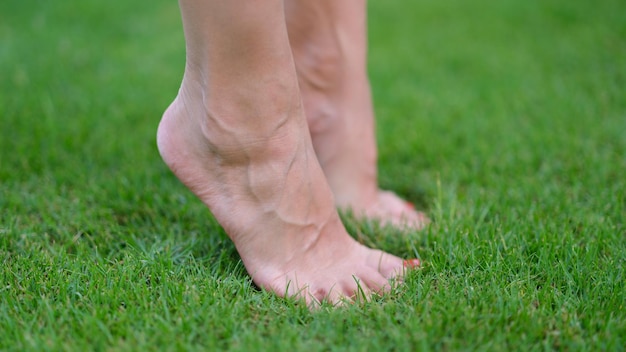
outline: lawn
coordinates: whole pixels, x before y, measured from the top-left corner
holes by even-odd
[[[626,6],[621,0],[471,1],[370,1],[370,70],[378,120],[381,185],[405,196],[429,214],[434,223],[425,231],[407,234],[343,216],[350,232],[366,243],[408,258],[418,253],[426,266],[410,274],[398,290],[377,300],[336,309],[325,307],[316,311],[258,290],[248,277],[232,244],[209,212],[165,167],[155,147],[155,132],[161,113],[176,94],[184,65],[184,42],[177,3],[163,0],[129,2],[8,0],[0,2],[0,311],[0,350],[358,350],[625,350],[626,338]]]

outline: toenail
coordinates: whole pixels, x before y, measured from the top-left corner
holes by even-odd
[[[420,267],[421,267],[421,262],[419,259],[415,258],[414,259],[410,259],[406,260],[403,261],[403,265],[405,268],[412,269],[416,269]]]

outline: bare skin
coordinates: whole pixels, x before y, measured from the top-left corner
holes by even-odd
[[[315,154],[304,114],[291,50],[288,39],[282,0],[258,2],[236,1],[180,0],[187,50],[187,60],[184,78],[178,95],[162,117],[157,134],[157,143],[163,159],[181,181],[208,206],[234,243],[249,274],[257,285],[280,296],[298,297],[309,303],[325,300],[335,303],[363,292],[367,295],[387,289],[390,279],[400,277],[404,271],[404,266],[414,266],[416,262],[403,263],[402,259],[384,252],[365,247],[350,237],[341,223],[334,206],[334,198]]]
[[[378,189],[377,173],[377,153],[373,107],[367,71],[366,5],[365,0],[286,0],[285,5],[289,37],[295,61],[302,97],[315,151],[332,190],[338,207],[350,209],[358,216],[374,219],[400,227],[407,227],[420,230],[429,221],[423,213],[415,211],[412,205],[391,192]]]

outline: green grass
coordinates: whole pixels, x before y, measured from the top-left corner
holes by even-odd
[[[146,349],[319,350],[624,350],[626,331],[626,221],[626,7],[620,0],[472,1],[370,1],[370,69],[378,118],[381,183],[413,200],[435,220],[427,231],[404,236],[345,218],[352,233],[363,232],[363,241],[399,255],[412,256],[417,251],[427,266],[409,276],[401,290],[377,301],[343,308],[313,311],[257,290],[248,278],[232,245],[206,209],[176,180],[161,161],[155,148],[155,130],[161,113],[176,94],[184,63],[184,41],[175,1],[132,1],[128,2],[8,0],[0,2],[0,326],[0,350],[142,350]]]

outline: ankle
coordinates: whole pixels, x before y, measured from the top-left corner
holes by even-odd
[[[273,141],[288,139],[294,135],[295,126],[303,113],[297,82],[295,77],[284,79],[277,77],[267,78],[260,80],[253,79],[233,85],[217,87],[201,87],[197,84],[185,80],[176,101],[184,107],[184,114],[197,133],[208,143],[207,147],[219,154],[228,154],[236,150],[246,150],[250,148],[262,148]],[[300,128],[305,127],[302,123]]]

